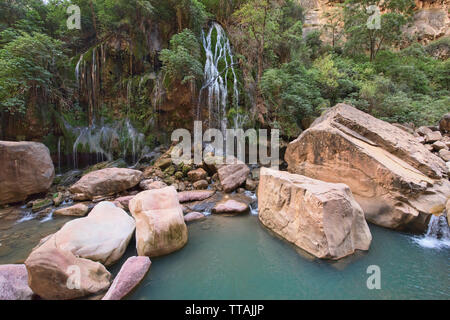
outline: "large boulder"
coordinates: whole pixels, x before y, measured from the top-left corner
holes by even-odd
[[[372,237],[361,208],[354,198],[348,186],[344,184],[334,184],[316,180],[303,176],[274,170],[262,167],[258,192],[259,219],[267,227],[283,238],[315,256],[319,258],[330,259],[340,259],[353,253],[357,250],[369,250]]]
[[[137,256],[128,258],[121,268],[108,291],[102,300],[120,300],[127,296],[136,286],[140,283],[147,273],[151,265],[151,260],[147,257],[140,256],[136,257]]]
[[[133,218],[128,215],[125,211],[117,207],[112,202],[102,202],[97,204],[87,217],[73,220],[67,223],[56,233],[51,237],[58,248],[69,251],[79,257],[96,261],[108,266],[113,264],[122,257],[133,234],[135,229],[135,223]]]
[[[172,186],[166,188],[144,191],[135,196],[129,203],[129,209],[136,221],[136,242],[138,255],[143,256],[155,257],[165,255],[181,249],[187,243],[188,237],[187,227],[184,220],[182,208],[179,202],[176,189]]]
[[[51,236],[44,239],[41,242],[32,252],[25,262],[28,273],[28,283],[33,292],[44,299],[53,300],[68,300],[105,292],[109,288],[111,275],[101,263],[78,257],[68,250],[64,250],[57,245],[55,238]]]
[[[30,195],[46,192],[52,184],[55,174],[53,165],[48,148],[41,143],[31,142],[16,142],[0,141],[0,161],[1,165],[0,176],[0,205],[10,203],[24,201]]]
[[[77,196],[77,199],[83,199],[87,200],[103,196],[110,195],[124,191],[137,185],[143,178],[143,174],[141,171],[124,168],[108,168],[92,172],[85,175],[68,190]]]
[[[425,231],[431,214],[443,206],[450,195],[450,184],[447,178],[447,169],[444,161],[430,152],[413,136],[396,127],[345,104],[338,104],[315,121],[309,129],[305,131],[295,140],[289,144],[285,156],[290,172],[329,182],[344,183],[348,185],[364,211],[367,219],[374,224],[389,228],[421,232]]]
[[[31,300],[33,295],[32,289],[28,286],[28,274],[25,265],[21,264],[22,265],[0,265],[0,300]]]

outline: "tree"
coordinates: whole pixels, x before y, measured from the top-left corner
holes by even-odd
[[[238,23],[247,33],[251,37],[256,41],[257,61],[257,82],[259,83],[262,77],[264,68],[263,64],[264,58],[264,51],[267,37],[269,36],[269,29],[275,29],[276,20],[279,13],[276,9],[278,8],[276,1],[264,0],[250,0],[242,6],[239,10],[234,13],[234,17],[237,19]]]
[[[202,64],[200,62],[200,46],[197,39],[191,30],[185,29],[180,33],[173,36],[170,41],[170,48],[162,50],[160,58],[163,63],[163,70],[171,83],[178,81],[182,84],[189,82],[193,83],[198,80],[203,76]]]
[[[64,83],[64,71],[69,64],[66,56],[62,50],[62,43],[44,34],[38,33],[31,34],[23,33],[5,46],[0,51],[0,104],[1,110],[13,114],[25,114],[27,109],[28,105],[43,106],[48,104],[52,104],[60,106],[68,103],[64,88],[69,86]]]
[[[396,45],[401,40],[402,32],[402,26],[405,25],[414,5],[414,0],[347,0],[344,7],[344,30],[347,36],[347,40],[346,47],[351,51],[362,49],[369,52],[370,61],[374,60],[380,49],[384,46]]]

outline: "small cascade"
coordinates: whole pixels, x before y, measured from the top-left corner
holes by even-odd
[[[72,148],[73,158],[73,167],[78,168],[80,160],[79,157],[80,154],[86,154],[90,156],[89,164],[93,164],[105,161],[111,161],[118,158],[122,158],[136,163],[139,159],[147,150],[145,146],[145,136],[137,131],[132,125],[130,121],[128,119],[109,125],[100,125],[94,124],[88,127],[78,127],[74,128],[67,124],[65,125],[67,130],[73,134],[76,138]]]
[[[421,246],[427,248],[433,248],[437,249],[444,248],[450,248],[450,228],[448,224],[447,217],[446,213],[439,216],[432,215],[429,223],[427,232],[425,236],[419,238],[415,238],[415,241]]]
[[[201,120],[201,107],[203,100],[208,107],[209,119],[209,128],[219,128],[224,132],[227,127],[227,106],[237,107],[239,102],[238,82],[234,66],[235,62],[230,43],[223,28],[218,23],[213,22],[207,34],[202,31],[202,42],[206,57],[204,72],[204,80],[202,88],[200,89],[199,100],[196,115],[197,120]],[[228,88],[231,82],[233,88]],[[229,96],[230,92],[232,96],[230,100]]]

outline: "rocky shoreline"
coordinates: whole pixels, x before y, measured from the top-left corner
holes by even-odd
[[[370,250],[372,236],[366,221],[391,229],[424,233],[432,215],[443,215],[450,208],[450,115],[444,116],[439,126],[414,129],[404,125],[393,125],[374,118],[350,106],[341,104],[329,110],[288,146],[285,157],[289,171],[277,171],[265,168],[250,167],[239,161],[221,165],[214,161],[198,165],[188,162],[177,165],[171,161],[171,147],[151,165],[142,165],[132,169],[116,167],[117,163],[99,164],[83,172],[73,171],[56,178],[48,150],[43,144],[32,142],[0,142],[0,160],[6,164],[0,179],[0,204],[6,208],[20,203],[36,214],[72,217],[59,231],[44,238],[31,252],[23,265],[0,265],[0,299],[83,299],[87,298],[122,299],[138,285],[150,268],[151,258],[169,254],[183,248],[189,240],[188,224],[205,219],[209,214],[234,215],[248,214],[258,208],[261,223],[280,237],[318,258],[337,260],[361,250]],[[120,260],[133,237],[135,237],[138,257],[129,257],[114,280],[107,268]]]

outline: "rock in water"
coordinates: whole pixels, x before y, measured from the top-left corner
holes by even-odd
[[[217,214],[239,214],[243,213],[248,212],[249,208],[249,206],[245,203],[231,199],[224,199],[224,200],[216,204],[217,205],[213,208],[213,212]]]
[[[95,197],[110,195],[127,190],[137,185],[143,178],[143,174],[141,171],[123,168],[108,168],[89,173],[84,176],[68,190],[72,193],[78,195],[78,199],[92,200]]]
[[[447,169],[444,161],[430,152],[413,136],[396,127],[345,104],[338,104],[314,122],[310,128],[302,133],[298,138],[289,144],[285,156],[290,172],[329,182],[344,183],[348,185],[364,211],[367,219],[374,224],[389,228],[422,232],[426,231],[430,213],[443,206],[450,195],[450,184],[447,178]]]
[[[332,184],[302,176],[265,168],[262,168],[258,196],[259,219],[267,227],[283,238],[315,256],[319,258],[332,259],[339,259],[354,253],[356,249],[363,250],[369,250],[372,237],[361,208],[354,198],[348,186],[344,184]]]
[[[70,216],[76,216],[81,217],[85,216],[88,212],[89,211],[89,207],[87,205],[80,203],[77,204],[69,207],[59,209],[54,212],[55,215]]]
[[[105,296],[101,300],[120,300],[127,296],[136,286],[140,283],[147,273],[151,265],[151,260],[147,257],[140,256],[136,257],[137,256],[128,258],[121,268],[119,272]]]
[[[130,201],[129,206],[131,212],[136,221],[136,239],[138,255],[143,256],[155,257],[165,255],[181,249],[187,243],[188,237],[187,227],[184,220],[182,208],[179,202],[176,190],[173,186],[165,188],[145,191],[138,194]]]
[[[206,217],[203,213],[197,212],[190,212],[184,216],[184,219],[186,223],[189,223],[205,219]]]
[[[0,265],[0,300],[32,300],[33,293],[31,289],[28,285],[28,274],[25,265]]]
[[[44,299],[53,300],[69,300],[103,292],[107,290],[110,284],[111,275],[102,264],[90,260],[77,257],[70,251],[64,250],[57,245],[53,235],[43,240],[32,252],[25,262],[29,278],[29,285],[32,291]]]
[[[31,142],[18,142],[0,141],[0,161],[1,165],[0,176],[0,205],[10,203],[24,201],[29,195],[46,192],[52,184],[55,174],[53,164],[47,147],[41,143]]]
[[[99,262],[107,266],[111,265],[121,258],[132,236],[135,229],[135,221],[125,211],[117,207],[112,202],[102,202],[97,204],[87,217],[73,220],[67,223],[47,241],[53,241],[59,249],[71,252],[75,256]]]

